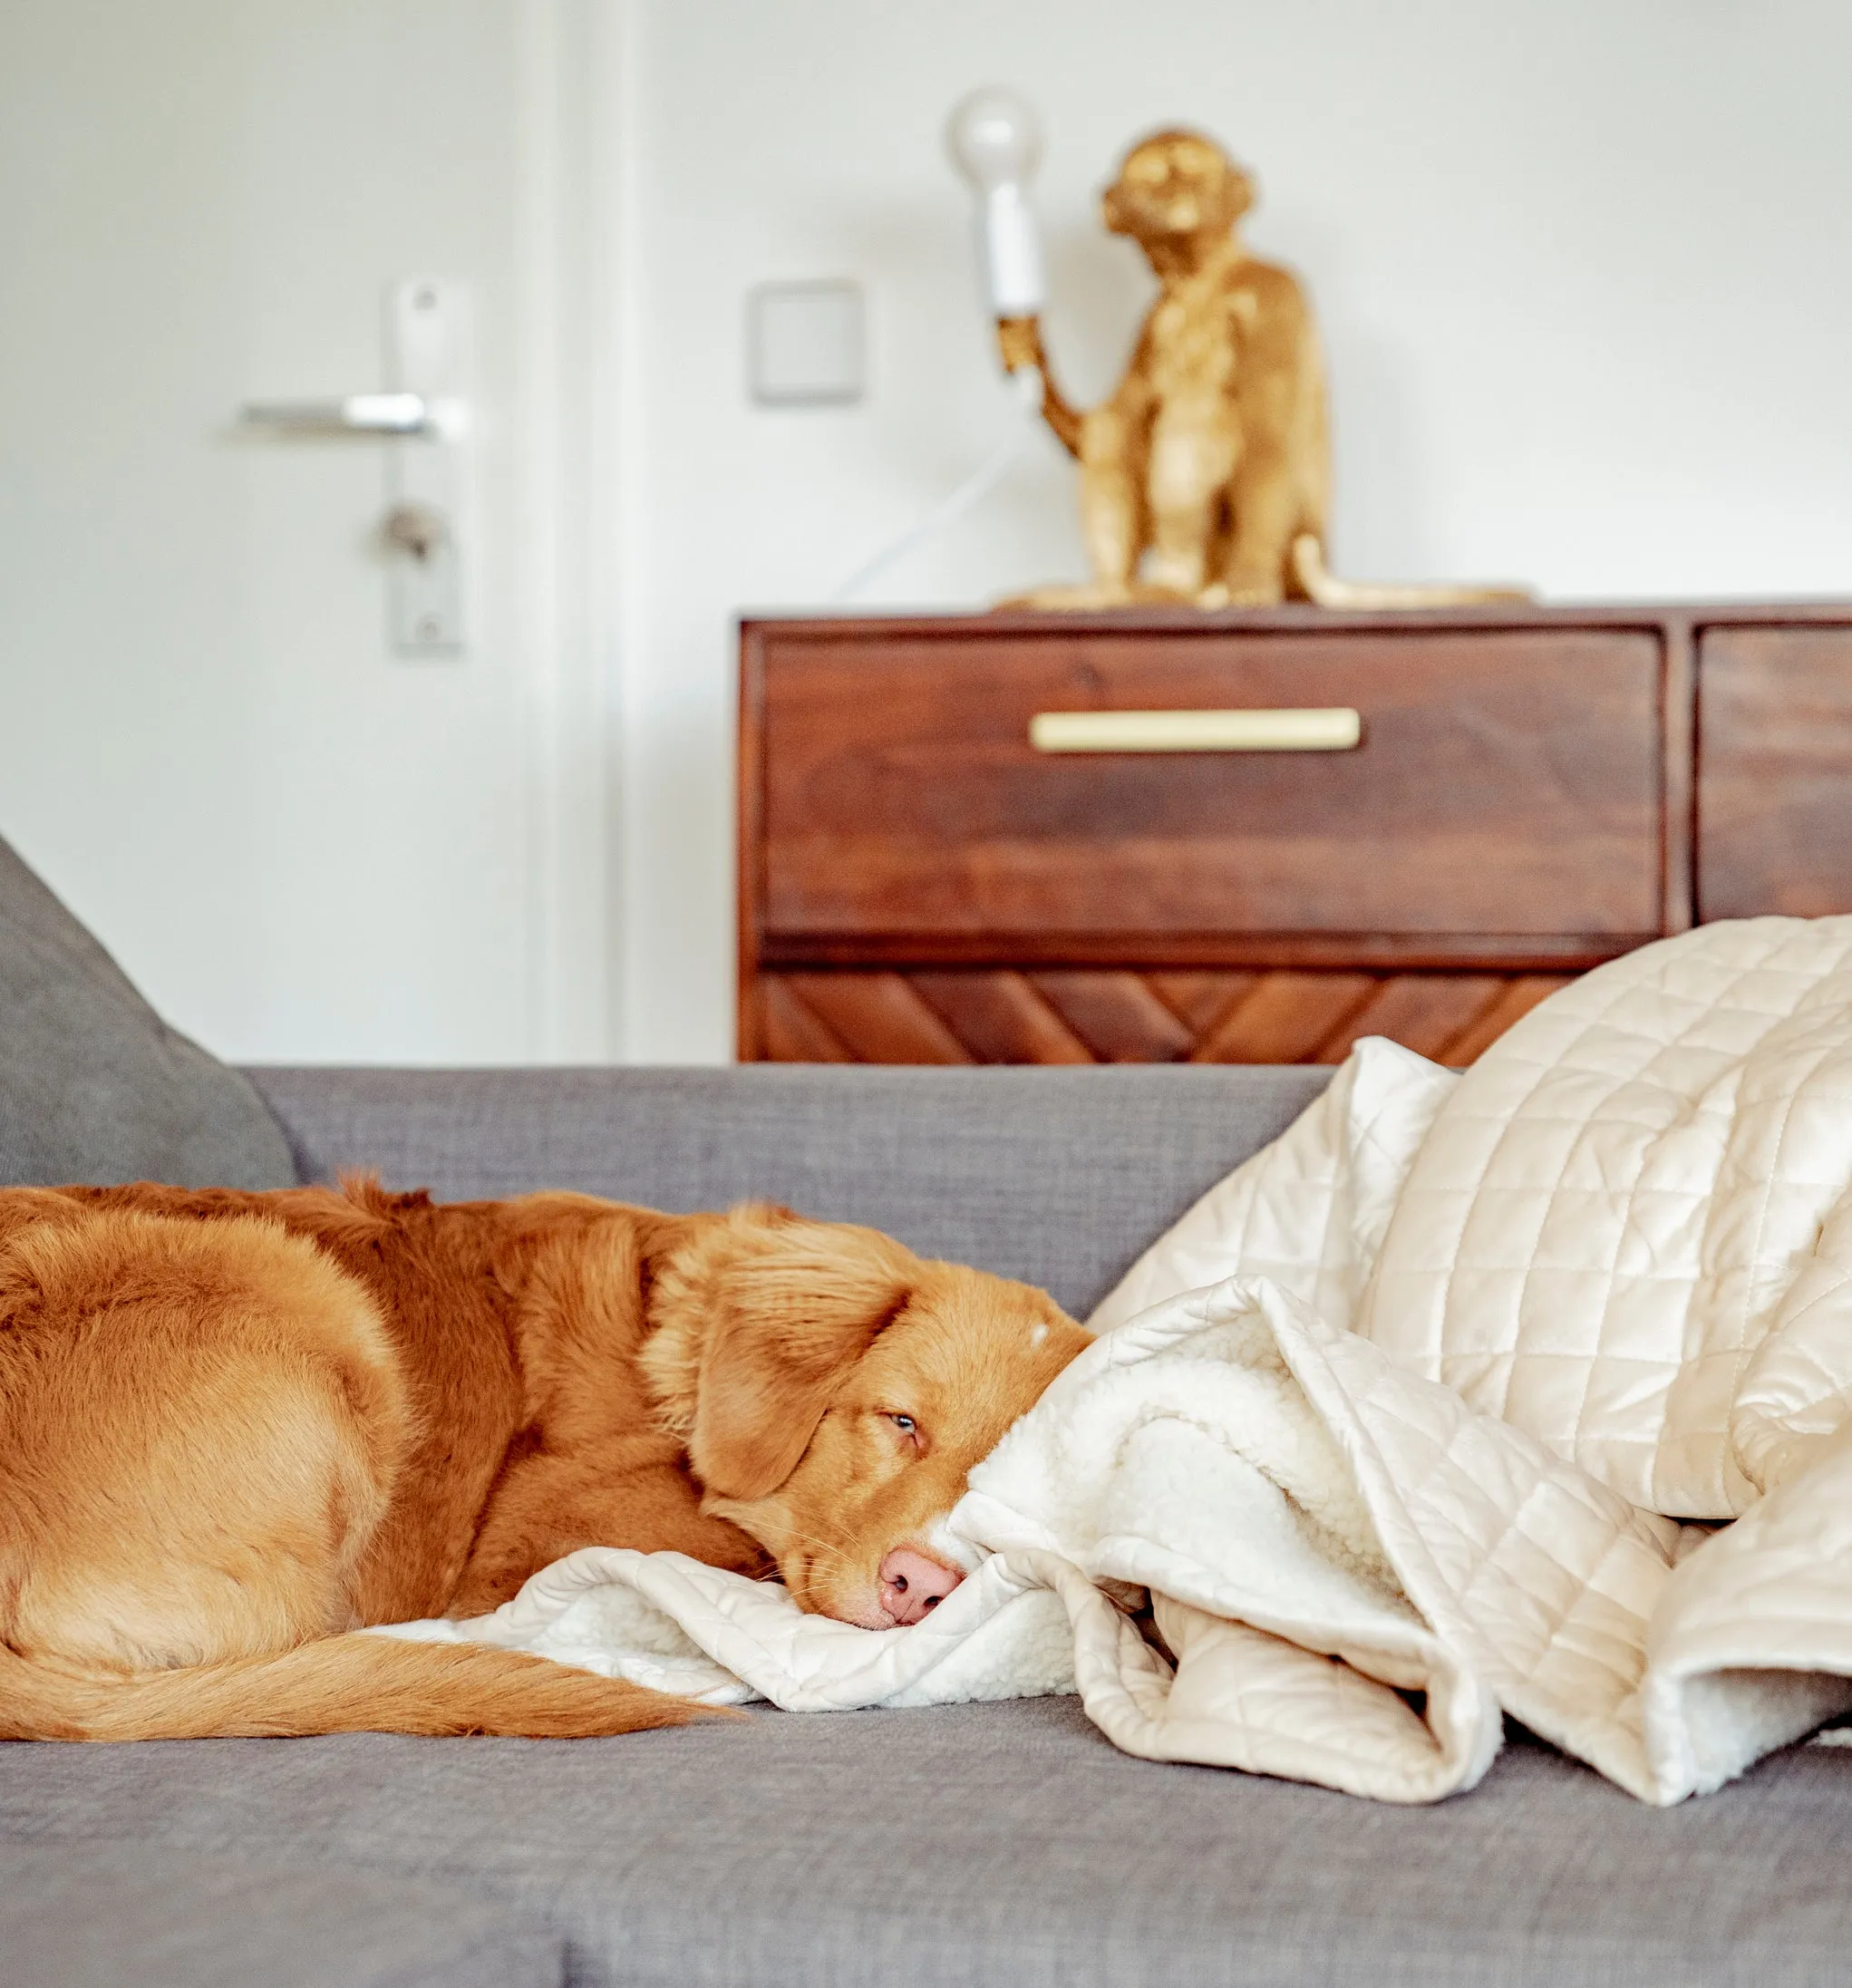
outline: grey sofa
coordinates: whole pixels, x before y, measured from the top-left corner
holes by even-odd
[[[1518,1732],[1480,1789],[1437,1808],[1402,1811],[1301,1786],[1120,1756],[1066,1699],[979,1707],[810,1717],[761,1712],[748,1724],[567,1743],[356,1737],[109,1746],[0,1745],[0,1980],[9,1988],[204,1988],[204,1984],[610,1984],[610,1988],[1191,1988],[1251,1983],[1384,1988],[1669,1988],[1852,1983],[1852,1755],[1801,1747],[1704,1801],[1654,1813]],[[897,1071],[762,1069],[722,1072],[252,1072],[308,1178],[355,1165],[455,1198],[561,1185],[675,1208],[719,1205],[749,1193],[886,1227],[916,1246],[1042,1284],[1080,1314],[1194,1197],[1315,1095],[1323,1073],[1291,1070]]]

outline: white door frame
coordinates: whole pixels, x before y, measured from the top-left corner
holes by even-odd
[[[620,441],[628,121],[623,112],[629,69],[625,0],[516,0],[513,15],[516,120],[515,587],[518,652],[528,691],[529,1053],[539,1062],[604,1062],[622,1052],[614,884],[620,871],[610,852],[619,704],[615,682],[623,599]]]

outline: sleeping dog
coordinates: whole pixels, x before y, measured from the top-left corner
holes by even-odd
[[[567,1194],[445,1207],[363,1184],[262,1194],[152,1188],[0,1190],[0,1738],[120,1739],[342,1731],[591,1735],[682,1723],[703,1713],[688,1702],[515,1653],[347,1634],[410,1617],[482,1614],[553,1559],[587,1544],[675,1550],[753,1577],[779,1576],[802,1607],[875,1629],[917,1623],[961,1578],[934,1535],[975,1465],[1088,1339],[1041,1291],[915,1255],[878,1233],[750,1205],[722,1216],[673,1217]]]

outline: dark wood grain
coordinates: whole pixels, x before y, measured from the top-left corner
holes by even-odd
[[[835,641],[857,649],[900,636],[986,639],[998,635],[1051,635],[1083,629],[1148,637],[1227,632],[1357,635],[1450,630],[1476,633],[1489,629],[1659,630],[1676,620],[1700,627],[1852,625],[1852,595],[1841,599],[1770,603],[1755,601],[1566,603],[1541,600],[1489,602],[1434,609],[1381,608],[1336,611],[1294,601],[1268,607],[1234,607],[1213,610],[1147,605],[1084,612],[1006,607],[966,614],[933,611],[743,616],[740,623],[743,639],[801,630],[809,640]]]
[[[1469,1062],[1549,991],[1566,983],[1561,976],[1416,975],[1283,973],[1248,976],[1203,1027],[1187,1025],[1157,990],[1178,975],[1057,975],[1054,992],[1072,1013],[1067,1018],[1024,975],[963,969],[897,973],[845,968],[790,975],[772,970],[758,976],[762,1056],[773,1062],[1088,1062],[1194,1060],[1222,1062],[1339,1062],[1362,1034],[1382,1033],[1440,1062]],[[1090,1043],[1068,1022],[1084,1017],[1091,1030]]]
[[[945,972],[914,971],[907,981],[976,1060],[987,1062],[1053,1064],[1085,1063],[1094,1061],[1091,1052],[1026,977],[1015,972]]]
[[[1509,971],[1582,970],[1624,954],[1662,934],[1652,930],[1600,936],[1483,933],[1416,936],[1391,933],[1187,933],[1021,931],[999,930],[965,934],[903,933],[765,936],[761,941],[760,962],[778,965],[886,964],[896,965],[1057,965],[1249,969],[1349,967],[1412,970],[1492,966]]]
[[[1038,637],[896,638],[862,651],[788,632],[764,653],[763,926],[767,936],[1061,931],[1603,935],[1658,930],[1662,892],[1660,641],[1629,632],[1436,631],[1369,636],[1178,633],[1162,641],[1071,627]],[[1364,743],[1346,752],[1041,755],[1028,745],[1029,719],[1039,710],[1354,705],[1363,714]]]
[[[1852,911],[1852,628],[1715,628],[1703,631],[1700,645],[1698,805],[1701,831],[1698,872],[1698,915],[1706,919],[1779,913],[1808,916]]]
[[[1695,884],[1697,834],[1694,757],[1697,715],[1697,629],[1685,616],[1668,616],[1664,629],[1665,663],[1663,678],[1663,926],[1667,933],[1688,929],[1696,919]]]
[[[1342,1062],[1358,1040],[1370,1035],[1382,1035],[1434,1060],[1444,1060],[1448,1048],[1497,1002],[1506,984],[1495,975],[1401,975],[1379,983],[1368,999],[1317,1046],[1315,1061],[1332,1064]]]
[[[1280,609],[751,620],[742,625],[739,770],[739,1043],[742,1058],[955,1062],[1175,1059],[1338,1062],[1361,1034],[1382,1033],[1441,1062],[1467,1063],[1574,974],[1704,916],[1852,911],[1852,606],[1837,604],[1563,607],[1501,605],[1421,615]],[[1034,710],[1353,703],[1364,714],[1364,745],[1344,754],[1042,757],[1026,746]]]
[[[858,1059],[785,980],[773,975],[756,984],[755,994],[759,1013],[754,1018],[752,1040],[760,1045],[759,1054],[768,1061],[806,1062],[852,1062]]]
[[[1367,974],[1310,974],[1281,972],[1261,975],[1254,988],[1224,1015],[1196,1049],[1193,1061],[1226,1063],[1287,1063],[1316,1061],[1321,1046],[1370,1000],[1378,983]]]
[[[785,986],[862,1062],[907,1064],[957,1064],[975,1061],[936,1012],[896,973],[877,972],[855,974],[799,974],[783,976]]]
[[[771,1012],[759,995],[758,973],[764,953],[761,909],[764,901],[763,764],[763,640],[750,627],[743,633],[741,649],[736,742],[737,767],[736,829],[736,1053],[742,1062],[757,1061],[762,1056],[791,1061],[768,1042],[762,1033]]]
[[[1138,975],[1130,972],[1042,971],[1031,975],[1033,984],[1088,1047],[1095,1060],[1104,1062],[1175,1061],[1189,1054],[1195,1034]]]
[[[1452,1065],[1465,1066],[1473,1061],[1541,1001],[1569,983],[1569,976],[1533,975],[1513,977],[1503,984],[1497,996],[1474,1020],[1435,1054],[1435,1060]]]
[[[1253,973],[1169,971],[1147,974],[1146,978],[1152,990],[1190,1031],[1193,1037],[1201,1037],[1252,988],[1257,976]]]

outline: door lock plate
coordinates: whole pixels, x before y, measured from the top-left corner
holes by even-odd
[[[425,423],[415,432],[393,434],[387,441],[387,512],[383,535],[390,558],[389,622],[393,646],[402,656],[438,659],[461,656],[468,638],[467,614],[470,300],[464,285],[441,278],[413,278],[393,285],[386,298],[386,362],[389,384],[401,394],[418,396],[429,412]]]

